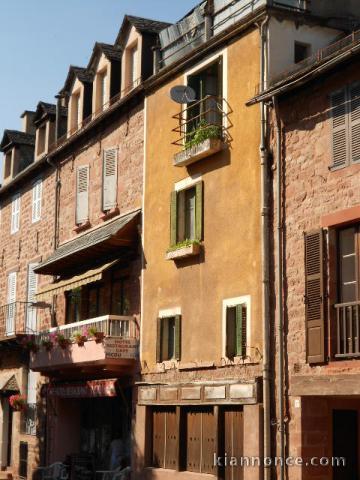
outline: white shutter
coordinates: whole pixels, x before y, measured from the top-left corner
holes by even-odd
[[[28,371],[27,386],[27,403],[30,404],[36,404],[37,398],[37,385],[39,378],[39,373],[33,371],[29,369]]]
[[[89,173],[89,165],[78,167],[77,172],[77,188],[76,211],[76,224],[82,224],[88,220],[88,207]]]
[[[11,234],[12,234],[16,233],[19,229],[20,221],[20,203],[21,199],[20,194],[16,194],[12,199],[12,203],[11,222]]]
[[[39,180],[33,185],[32,194],[32,221],[33,223],[40,220],[41,218],[41,214],[42,192],[42,182],[43,181]]]
[[[37,276],[34,270],[38,265],[38,263],[31,263],[28,267],[27,293],[27,302],[31,303],[36,301],[37,283]],[[27,304],[26,327],[26,333],[33,334],[31,333],[36,333],[37,329],[37,309]]]
[[[101,92],[102,96],[101,100],[102,104],[101,106],[103,107],[107,102],[107,75],[105,72],[101,77]]]
[[[15,305],[16,299],[16,294],[17,272],[11,272],[8,276],[7,308],[6,315],[6,335],[10,336],[11,335],[15,334],[15,325],[16,303]]]
[[[103,211],[106,211],[116,207],[117,203],[117,149],[104,150],[103,163]]]

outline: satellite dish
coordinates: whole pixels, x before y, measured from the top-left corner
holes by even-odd
[[[192,87],[180,85],[172,88],[170,92],[170,96],[173,101],[180,104],[185,104],[193,102],[196,100],[196,93]]]

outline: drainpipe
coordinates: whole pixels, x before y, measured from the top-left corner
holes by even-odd
[[[204,16],[205,28],[205,42],[209,41],[211,39],[212,35],[213,20],[214,4],[213,0],[208,0],[206,5],[205,8]]]
[[[275,126],[277,147],[276,154],[276,164],[277,176],[276,174],[277,210],[277,291],[276,295],[278,303],[277,313],[278,333],[278,396],[279,414],[278,429],[280,436],[280,480],[285,480],[285,427],[284,382],[284,329],[283,306],[283,235],[282,212],[282,190],[281,186],[282,174],[281,151],[282,144],[281,141],[281,128],[278,107],[277,99],[274,95],[273,102],[275,117]]]
[[[260,102],[261,124],[260,158],[261,168],[261,197],[262,243],[262,298],[263,340],[263,402],[264,424],[263,438],[264,442],[264,458],[271,458],[271,411],[270,388],[270,272],[270,232],[269,177],[268,155],[267,142],[267,130],[266,107],[265,102]],[[260,73],[261,91],[264,91],[267,79],[267,47],[268,17],[266,17],[260,26],[261,50]],[[271,480],[271,466],[264,465],[264,480]]]

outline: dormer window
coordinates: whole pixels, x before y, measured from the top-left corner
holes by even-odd
[[[12,150],[5,154],[4,165],[4,180],[5,180],[11,176],[12,160]]]
[[[107,105],[109,101],[109,96],[108,91],[109,93],[108,82],[108,73],[106,68],[97,74],[96,79],[96,84],[94,89],[95,91],[95,105],[94,112],[96,113],[103,110]]]
[[[79,127],[81,125],[82,119],[81,111],[80,106],[80,92],[74,92],[71,98],[71,131],[76,131]]]
[[[38,130],[37,135],[38,135],[37,142],[37,156],[40,156],[43,152],[44,154],[46,143],[46,125],[42,125]]]
[[[139,75],[138,61],[139,57],[138,52],[138,43],[136,43],[131,45],[131,46],[126,48],[125,53],[125,77],[126,81],[124,94],[126,94],[134,88],[140,83],[139,81],[140,73]]]

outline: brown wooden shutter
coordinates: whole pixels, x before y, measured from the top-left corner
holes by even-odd
[[[176,315],[175,318],[175,355],[174,355],[176,360],[180,361],[181,357],[181,315]]]
[[[76,223],[79,224],[86,222],[88,219],[88,201],[89,179],[89,165],[78,167],[77,172],[77,190],[76,213]]]
[[[333,159],[333,167],[341,167],[346,165],[349,161],[349,152],[348,129],[348,119],[346,103],[346,89],[342,89],[331,94],[332,139]]]
[[[349,118],[350,124],[350,136],[351,140],[350,144],[351,152],[351,162],[360,162],[360,82],[354,84],[350,86],[350,114]]]
[[[175,191],[171,192],[170,211],[170,245],[172,246],[176,245],[177,241],[177,193],[178,192]]]
[[[177,470],[179,465],[178,459],[179,453],[179,438],[178,419],[177,415],[176,408],[169,408],[166,414],[166,437],[165,460],[165,468],[175,470]]]
[[[235,341],[234,339],[236,335],[236,323],[234,318],[235,314],[235,310],[234,307],[227,307],[226,312],[226,357],[230,359],[235,357],[236,353],[235,345]]]
[[[161,318],[157,318],[157,325],[156,344],[156,362],[159,363],[162,361],[161,349],[162,345],[162,320]]]
[[[305,299],[306,327],[307,341],[306,339],[307,362],[310,364],[325,362],[325,346],[324,297],[324,271],[323,230],[305,233]]]
[[[103,211],[106,211],[116,207],[117,203],[117,150],[118,149],[115,148],[104,151],[103,164]]]
[[[201,473],[214,474],[216,473],[216,469],[214,463],[214,454],[217,450],[216,439],[216,425],[215,416],[212,407],[211,409],[207,409],[202,412],[202,456]]]
[[[152,466],[159,468],[164,468],[165,464],[165,433],[166,411],[162,410],[153,410],[153,451]]]
[[[196,184],[196,197],[195,218],[195,238],[200,241],[203,239],[203,182],[200,182]]]

